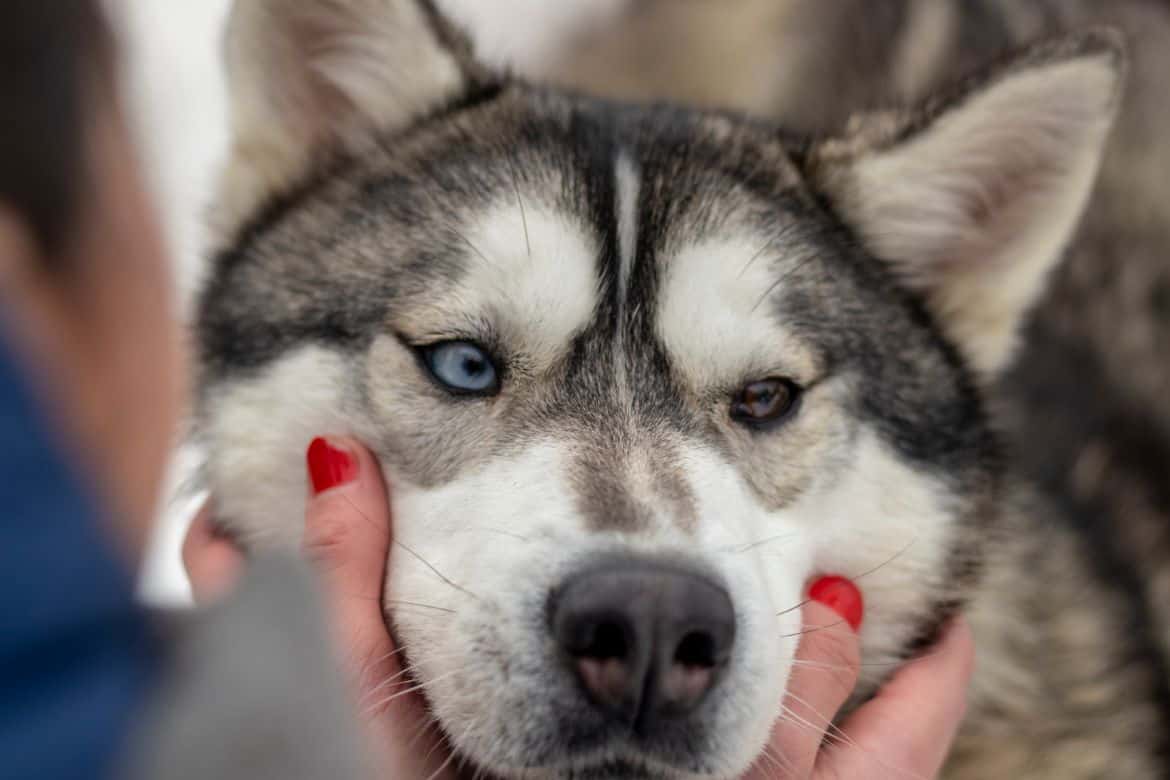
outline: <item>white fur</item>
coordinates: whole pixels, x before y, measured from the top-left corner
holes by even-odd
[[[421,322],[431,322],[437,333],[453,324],[478,319],[491,323],[510,344],[522,344],[525,353],[538,365],[546,365],[557,357],[573,335],[590,322],[598,300],[597,255],[599,251],[594,237],[565,216],[529,199],[522,206],[514,199],[506,199],[458,230],[466,239],[465,262],[468,268],[452,292],[435,300],[429,312],[418,317]]]
[[[866,601],[866,615],[861,634],[865,658],[874,664],[862,669],[863,678],[880,679],[889,671],[879,663],[894,660],[918,627],[907,620],[908,615],[930,614],[929,599],[949,585],[936,580],[946,569],[944,558],[953,547],[955,507],[948,504],[950,493],[942,482],[910,466],[872,432],[864,432],[851,444],[850,461],[834,484],[817,486],[783,513],[810,536],[807,543],[814,552],[814,571],[840,574],[855,579]]]
[[[618,285],[619,289],[618,300],[619,308],[624,308],[627,298],[627,292],[636,257],[638,234],[637,228],[638,206],[641,182],[639,172],[627,153],[618,155],[615,165],[615,194],[618,230],[619,258]]]
[[[637,221],[641,183],[640,174],[628,154],[623,153],[618,156],[615,165],[615,193],[619,256],[617,308],[621,319],[613,347],[618,386],[624,408],[630,407],[632,390],[630,386],[629,369],[625,352],[626,333],[623,325],[627,312],[629,282],[637,259],[638,226]]]
[[[763,298],[783,270],[802,260],[798,257],[777,257],[777,249],[762,248],[765,240],[753,231],[742,230],[732,235],[713,236],[701,243],[683,247],[665,261],[665,274],[659,304],[658,332],[677,365],[695,387],[705,389],[774,376],[788,377],[798,381],[810,381],[816,369],[810,355],[797,341],[778,327],[774,310]]]
[[[209,398],[202,438],[210,455],[206,465],[208,481],[215,488],[216,516],[236,524],[249,540],[292,547],[299,544],[308,486],[304,460],[305,450],[314,437],[325,434],[347,434],[355,432],[347,390],[353,384],[343,379],[350,371],[345,358],[327,348],[308,346],[288,353],[254,377],[230,381],[218,386]]]

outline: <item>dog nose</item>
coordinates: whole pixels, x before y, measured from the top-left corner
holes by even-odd
[[[632,725],[639,734],[652,731],[659,722],[689,714],[718,680],[732,650],[736,626],[733,605],[725,590],[700,574],[653,562],[624,561],[595,568],[571,578],[554,596],[550,609],[553,634],[590,699],[609,716]]]

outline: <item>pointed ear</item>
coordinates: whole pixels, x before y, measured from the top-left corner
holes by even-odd
[[[233,135],[229,162],[216,204],[216,226],[222,235],[235,227],[263,202],[305,176],[315,162],[336,153],[359,153],[375,134],[401,128],[459,99],[488,80],[484,71],[472,61],[468,44],[436,11],[430,0],[236,0],[226,31],[225,50]]]
[[[1042,291],[1046,275],[1057,262],[1076,227],[1093,185],[1120,96],[1125,54],[1118,34],[1096,30],[1034,47],[909,115],[877,114],[857,118],[844,137],[817,146],[809,156],[809,179],[875,256],[891,264],[906,283],[923,294],[945,332],[986,379],[991,380],[1010,360],[1020,322]]]

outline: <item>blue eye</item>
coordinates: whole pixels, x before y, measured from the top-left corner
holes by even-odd
[[[450,391],[459,394],[491,395],[499,392],[499,378],[497,369],[486,351],[473,343],[462,341],[447,341],[422,348],[421,353],[427,368],[437,381]]]

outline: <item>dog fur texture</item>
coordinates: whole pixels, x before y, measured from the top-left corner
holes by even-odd
[[[986,59],[1027,41],[1101,23],[1124,29],[1130,56],[1125,95],[1092,198],[1074,237],[1025,326],[1021,353],[991,394],[1014,472],[1045,502],[1029,511],[1073,540],[1065,566],[1068,586],[1098,595],[1083,607],[1062,606],[1069,623],[1101,608],[1102,594],[1114,604],[1116,635],[1098,640],[1099,652],[1065,656],[1064,670],[1050,675],[1029,671],[1031,696],[1010,701],[1012,685],[978,675],[969,732],[998,721],[997,712],[1014,712],[1019,722],[1051,720],[1049,695],[1035,695],[1038,680],[1051,692],[1077,689],[1076,680],[1091,680],[1121,703],[1133,689],[1149,691],[1164,713],[1170,706],[1167,657],[1170,653],[1170,457],[1170,307],[1170,176],[1170,112],[1165,99],[1170,62],[1170,5],[1156,1],[1005,0],[807,3],[741,0],[734,15],[705,2],[652,2],[631,5],[620,25],[582,40],[551,71],[558,83],[627,99],[664,98],[776,118],[788,126],[810,134],[840,125],[861,108],[917,101]],[[970,764],[969,776],[1128,777],[1109,750],[1083,750],[1083,766],[1029,758],[1029,746],[1048,743],[1061,718],[1019,740],[1004,740],[998,761],[989,763],[995,734],[962,746],[955,764]],[[719,62],[734,63],[734,73],[754,73],[759,92],[720,91],[711,78]],[[1033,569],[1024,562],[1019,573],[997,565],[1005,592],[1000,605],[1029,602],[1006,591],[1025,592]],[[1165,728],[1131,738],[1166,760]],[[999,661],[999,651],[983,640],[979,656],[983,665]],[[1071,640],[1061,632],[1034,639],[1060,646]],[[1027,608],[1032,616],[1049,610],[1039,599]],[[1153,670],[1128,683],[1131,668]],[[1105,667],[1087,660],[1121,658]]]
[[[1131,68],[1137,94],[1122,99],[1126,67],[1120,36],[1097,28],[1047,39],[1000,58],[990,53],[1052,30],[989,2],[978,20],[948,4],[910,4],[864,47],[849,48],[842,15],[783,3],[753,5],[857,58],[803,81],[796,76],[824,46],[792,47],[774,84],[750,89],[733,77],[726,107],[709,78],[626,84],[576,58],[579,85],[613,97],[674,98],[675,104],[615,102],[491,73],[431,5],[410,0],[238,0],[228,42],[236,142],[216,206],[221,248],[201,297],[199,429],[219,519],[254,545],[296,545],[306,488],[300,452],[320,432],[353,433],[374,448],[394,488],[395,540],[386,592],[386,613],[436,716],[465,765],[502,777],[735,777],[755,761],[777,717],[800,632],[802,584],[817,571],[855,575],[867,598],[861,699],[962,608],[975,629],[980,655],[970,714],[950,771],[952,777],[1153,778],[1166,773],[1166,632],[1156,604],[1166,540],[1155,470],[1165,411],[1158,369],[1132,370],[1166,335],[1155,324],[1120,347],[1092,328],[1158,313],[1122,310],[1117,254],[1149,252],[1154,283],[1166,278],[1163,257],[1122,229],[1165,230],[1157,207],[1145,202],[1164,181],[1145,171],[1125,173],[1155,69],[1139,39]],[[648,737],[601,717],[576,688],[549,636],[547,604],[559,585],[598,560],[632,557],[695,570],[725,588],[735,607],[736,647],[724,675],[693,714]],[[454,395],[426,367],[427,349],[448,342],[474,343],[490,356],[500,379],[497,393]],[[746,427],[728,413],[740,387],[779,376],[801,390],[793,411],[774,425]],[[1133,2],[1148,35],[1162,6]]]

